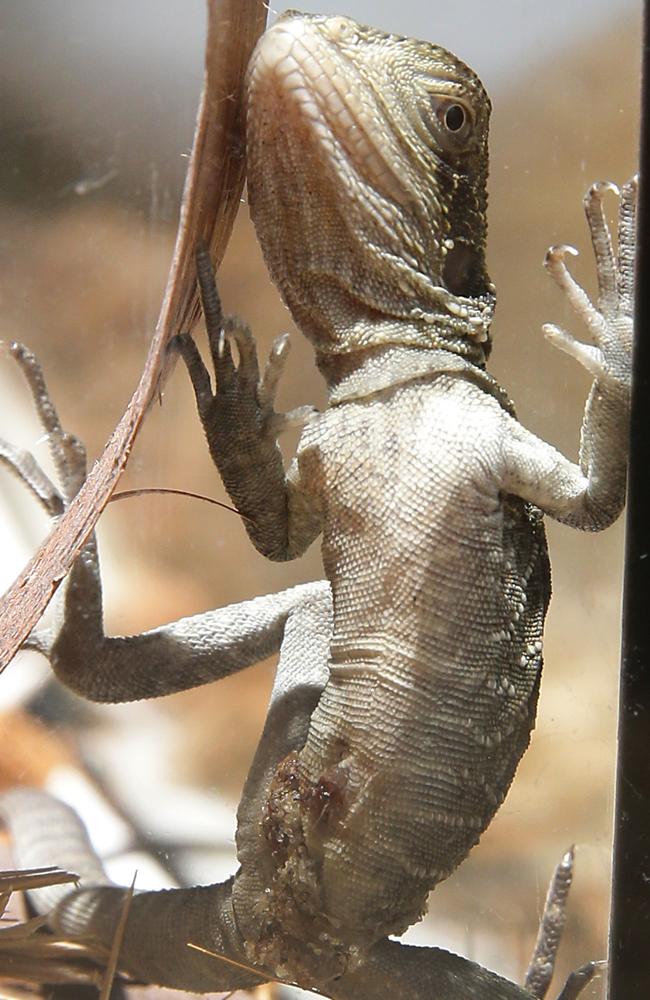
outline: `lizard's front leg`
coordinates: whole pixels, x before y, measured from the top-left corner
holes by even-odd
[[[232,908],[232,879],[217,885],[136,893],[131,903],[117,969],[130,973],[139,981],[197,992],[231,990],[256,986],[265,979],[264,974],[245,970],[246,956]],[[65,859],[81,877],[80,887],[58,886],[29,893],[38,911],[46,913],[49,926],[59,935],[99,946],[109,952],[124,907],[125,890],[111,883],[90,844],[84,827],[70,807],[40,790],[19,787],[0,796],[0,816],[8,825],[14,840],[17,866],[29,867],[54,864]],[[188,941],[222,957],[223,961],[188,947]]]
[[[634,254],[637,181],[634,177],[621,190],[620,198],[617,254],[615,255],[602,204],[604,192],[616,188],[610,184],[596,184],[587,192],[584,202],[595,254],[599,291],[597,307],[592,304],[584,291],[571,276],[565,264],[567,254],[576,252],[569,247],[552,247],[547,254],[546,267],[587,327],[590,343],[581,343],[556,326],[548,325],[543,328],[550,342],[576,359],[595,378],[584,412],[578,465],[571,463],[556,450],[530,433],[509,417],[510,424],[503,436],[503,485],[506,490],[532,502],[557,519],[583,530],[602,530],[616,519],[624,504],[627,468],[634,286]]]
[[[246,530],[257,549],[271,559],[281,560],[293,558],[304,551],[320,531],[320,518],[302,482],[298,463],[294,462],[286,475],[277,441],[278,433],[285,427],[304,424],[312,411],[308,406],[284,415],[275,413],[274,405],[277,386],[287,357],[289,346],[288,336],[281,336],[274,342],[264,373],[260,374],[254,339],[249,328],[234,316],[223,320],[211,262],[205,248],[197,250],[197,272],[216,385],[213,393],[209,375],[195,344],[189,335],[178,337],[178,345],[193,385],[199,414],[212,458],[234,503],[244,519]],[[233,357],[233,345],[237,350],[238,364]]]
[[[108,636],[104,634],[101,577],[96,541],[93,534],[73,566],[64,585],[54,629],[34,632],[24,645],[46,654],[58,678],[79,694],[94,701],[113,702],[130,701],[173,693],[229,675],[278,651],[288,617],[304,603],[322,603],[324,619],[329,622],[329,586],[324,582],[302,585],[280,593],[266,596],[183,619],[134,636]],[[76,493],[86,476],[86,456],[82,443],[63,429],[36,358],[23,345],[14,344],[10,350],[25,376],[47,437],[60,485],[52,483],[30,453],[20,452],[5,442],[0,442],[0,462],[19,477],[51,517],[59,516]]]

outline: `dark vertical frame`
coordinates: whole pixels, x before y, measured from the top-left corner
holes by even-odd
[[[618,755],[608,1000],[643,1000],[650,997],[650,337],[650,193],[647,182],[650,171],[650,0],[645,1],[641,118],[640,173],[634,364],[634,380],[632,396],[631,439],[623,629],[623,656],[620,691]]]

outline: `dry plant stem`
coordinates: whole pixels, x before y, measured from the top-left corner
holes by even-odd
[[[116,927],[106,970],[100,994],[99,1000],[109,1000],[116,973],[121,948],[127,921],[133,897],[137,873],[135,873],[131,885],[125,893],[120,917]]]
[[[192,328],[198,316],[198,298],[194,277],[194,248],[198,239],[206,241],[217,264],[221,260],[231,232],[244,182],[244,128],[242,93],[245,70],[254,46],[266,23],[266,7],[262,0],[208,0],[208,30],[206,54],[206,76],[181,208],[179,228],[167,284],[156,329],[141,379],[120,421],[78,495],[25,569],[0,602],[0,671],[9,662],[36,623],[92,531],[123,470],[144,414],[171,368],[172,359],[166,350],[172,337]]]
[[[73,873],[54,867],[49,866],[42,868],[0,871],[0,900],[15,891],[24,891],[54,885],[78,881],[78,876]]]
[[[1,997],[14,996],[6,991],[5,982],[39,985],[45,982],[56,984],[94,984],[99,986],[102,980],[101,968],[106,964],[102,951],[78,943],[36,933],[46,924],[46,917],[36,917],[21,923],[11,923],[0,930],[0,977],[2,981]],[[76,875],[54,868],[41,868],[0,872],[0,911],[4,912],[7,901],[11,893],[76,881]]]

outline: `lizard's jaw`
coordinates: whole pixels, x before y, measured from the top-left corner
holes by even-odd
[[[477,77],[444,49],[367,29],[346,18],[289,14],[280,19],[260,40],[249,68],[247,158],[251,212],[270,271],[300,327],[321,352],[344,353],[386,344],[446,347],[482,364],[485,359],[494,298],[484,265],[488,100]],[[467,115],[462,130],[444,126],[444,115],[450,108],[452,115]]]

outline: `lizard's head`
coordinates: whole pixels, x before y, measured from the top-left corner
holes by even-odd
[[[322,353],[344,353],[385,344],[445,347],[482,364],[486,357],[495,295],[485,269],[489,100],[478,76],[442,47],[369,29],[341,16],[311,16],[288,12],[262,37],[251,60],[248,83],[247,167],[251,212],[269,269],[301,329]]]

